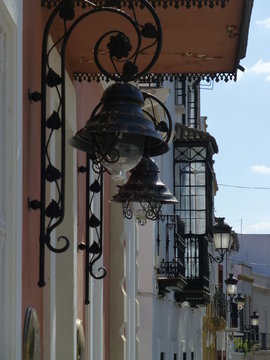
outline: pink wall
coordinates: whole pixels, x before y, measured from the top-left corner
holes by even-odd
[[[37,286],[39,266],[39,211],[28,210],[28,198],[40,200],[40,103],[28,102],[28,91],[41,91],[41,50],[43,29],[49,12],[40,6],[40,1],[34,0],[23,1],[23,21],[24,25],[23,30],[23,233],[22,276],[22,315],[23,325],[27,307],[30,306],[36,309],[40,326],[42,340],[43,318],[43,290]],[[89,118],[91,112],[102,96],[103,90],[101,85],[97,83],[75,83],[77,98],[77,125],[80,129]],[[78,174],[78,243],[83,242],[85,235],[85,178],[84,174]],[[110,235],[109,220],[109,206],[107,206],[109,198],[109,177],[105,175],[104,184],[105,193],[104,198],[104,258],[105,266],[109,269],[109,241]],[[84,252],[78,252],[78,291],[77,295],[78,307],[78,318],[84,319]],[[105,345],[104,343],[105,359],[109,360],[109,270],[104,282],[104,312],[105,316],[104,325]],[[85,154],[78,151],[78,166],[85,165]]]
[[[109,209],[110,189],[110,177],[105,173],[104,180],[104,223],[103,234],[104,248],[103,250],[104,264],[107,270],[107,274],[104,280],[99,280],[104,282],[104,337],[105,341],[104,348],[104,360],[109,360],[109,289],[109,283],[110,279],[109,266],[110,240],[110,213]],[[83,82],[85,83],[75,83],[77,98],[77,128],[79,129],[83,127],[89,118],[94,107],[98,104],[103,93],[103,89],[101,84],[93,82],[91,83]],[[78,175],[78,242],[84,242],[85,230],[85,175]],[[84,289],[84,253],[79,253],[78,258],[78,292],[77,296],[78,302],[78,317],[84,318],[83,307],[84,298],[82,296]],[[85,154],[80,151],[77,152],[78,162],[78,166],[85,165],[86,159]]]
[[[32,0],[23,1],[23,214],[22,275],[22,325],[24,325],[24,319],[27,307],[30,306],[36,309],[40,325],[41,335],[42,337],[43,317],[43,309],[42,290],[37,285],[38,281],[39,261],[39,211],[33,211],[28,209],[28,205],[27,198],[40,200],[40,155],[38,149],[40,149],[40,103],[30,103],[28,99],[28,91],[40,91],[41,83],[41,52],[42,34],[44,26],[46,11],[40,7],[40,1]]]

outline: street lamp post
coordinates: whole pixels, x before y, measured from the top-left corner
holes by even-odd
[[[229,251],[231,243],[231,232],[232,228],[226,223],[224,222],[225,218],[223,217],[219,217],[221,218],[215,218],[216,223],[213,227],[214,242],[215,250],[219,254],[215,257],[209,253],[209,256],[210,260],[214,260],[218,263],[222,263],[224,259],[225,254]]]
[[[259,314],[255,311],[251,314],[250,319],[250,328],[251,340],[255,342],[253,343],[258,343],[259,341]]]
[[[244,310],[243,309],[245,304],[245,300],[243,296],[239,293],[238,292],[237,298],[236,296],[235,300],[237,304],[237,307],[238,311]]]
[[[230,327],[232,327],[232,315],[233,299],[234,297],[237,293],[237,285],[238,281],[233,275],[233,273],[230,273],[228,278],[225,281],[225,283],[227,287],[227,295],[229,296],[230,300]]]

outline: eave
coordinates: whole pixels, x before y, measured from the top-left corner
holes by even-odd
[[[160,20],[163,31],[163,41],[161,53],[157,61],[148,77],[154,81],[158,78],[164,80],[182,79],[184,76],[190,79],[223,80],[235,80],[237,70],[240,66],[240,60],[245,57],[250,19],[253,0],[190,0],[158,1],[152,0],[151,2],[154,6]],[[98,69],[93,58],[93,51],[96,42],[100,35],[111,29],[119,29],[129,35],[132,45],[135,41],[136,37],[130,33],[130,28],[121,19],[110,16],[104,13],[86,19],[71,36],[67,48],[67,60],[70,68],[76,80],[81,81],[101,80],[105,78]],[[151,54],[146,51],[138,59],[138,64],[146,62]],[[60,0],[44,0],[42,4],[48,7],[57,5]],[[56,39],[60,37],[61,21],[54,26],[54,35]],[[142,24],[150,20],[145,18],[143,10],[138,7],[138,18],[143,19]],[[75,1],[76,11],[83,12],[81,6],[84,1]],[[126,0],[121,6],[123,10],[128,11]],[[104,58],[108,51],[104,48]],[[111,72],[114,70],[107,64]]]

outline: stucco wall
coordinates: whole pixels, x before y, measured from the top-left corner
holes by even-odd
[[[22,331],[21,325],[22,321],[21,314],[22,279],[21,275],[22,253],[22,66],[22,2],[14,3],[0,0],[0,165],[1,169],[0,178],[0,286],[1,290],[0,303],[0,322],[3,329],[0,341],[0,352],[2,359],[20,359],[21,353]],[[19,18],[14,14],[19,13]]]

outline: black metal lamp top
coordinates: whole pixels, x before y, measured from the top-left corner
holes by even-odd
[[[245,304],[245,300],[243,296],[239,293],[238,292],[237,298],[236,296],[235,300],[237,304],[237,308],[238,310],[242,310]]]
[[[157,130],[154,123],[144,114],[142,107],[144,103],[144,99],[143,95],[139,89],[132,85],[127,83],[117,83],[108,87],[104,93],[100,103],[95,109],[85,126],[69,141],[71,145],[80,150],[87,152],[107,169],[109,173],[116,174],[122,171],[128,171],[135,167],[145,154],[152,156],[160,155],[168,151],[168,145]],[[100,112],[96,112],[101,108]]]
[[[231,297],[233,297],[237,292],[237,285],[238,281],[233,275],[233,273],[230,273],[228,278],[225,281],[225,283],[227,287],[227,294]]]
[[[131,172],[131,176],[126,184],[120,187],[118,194],[113,196],[112,201],[121,202],[159,202],[163,204],[175,203],[179,201],[172,195],[168,188],[160,179],[158,175],[160,171],[155,161],[148,157],[144,157],[140,162],[138,166]]]
[[[230,245],[231,233],[232,228],[226,223],[224,222],[225,218],[223,217],[218,217],[220,218],[215,218],[216,222],[216,223],[213,227],[214,238],[214,242],[216,250],[228,250]]]
[[[132,212],[128,205],[131,203],[139,203],[140,207],[135,211],[135,215],[138,221],[141,225],[145,224],[146,219],[153,220],[157,220],[161,215],[161,208],[162,204],[170,204],[178,202],[169,190],[167,186],[159,179],[159,169],[155,161],[148,157],[144,157],[140,162],[137,167],[132,170],[131,175],[127,183],[119,188],[119,192],[113,196],[112,201],[123,203],[123,211],[126,218],[132,218]]]
[[[251,314],[250,318],[251,320],[251,325],[254,326],[258,326],[259,324],[259,317],[260,317],[258,313],[255,311]]]

